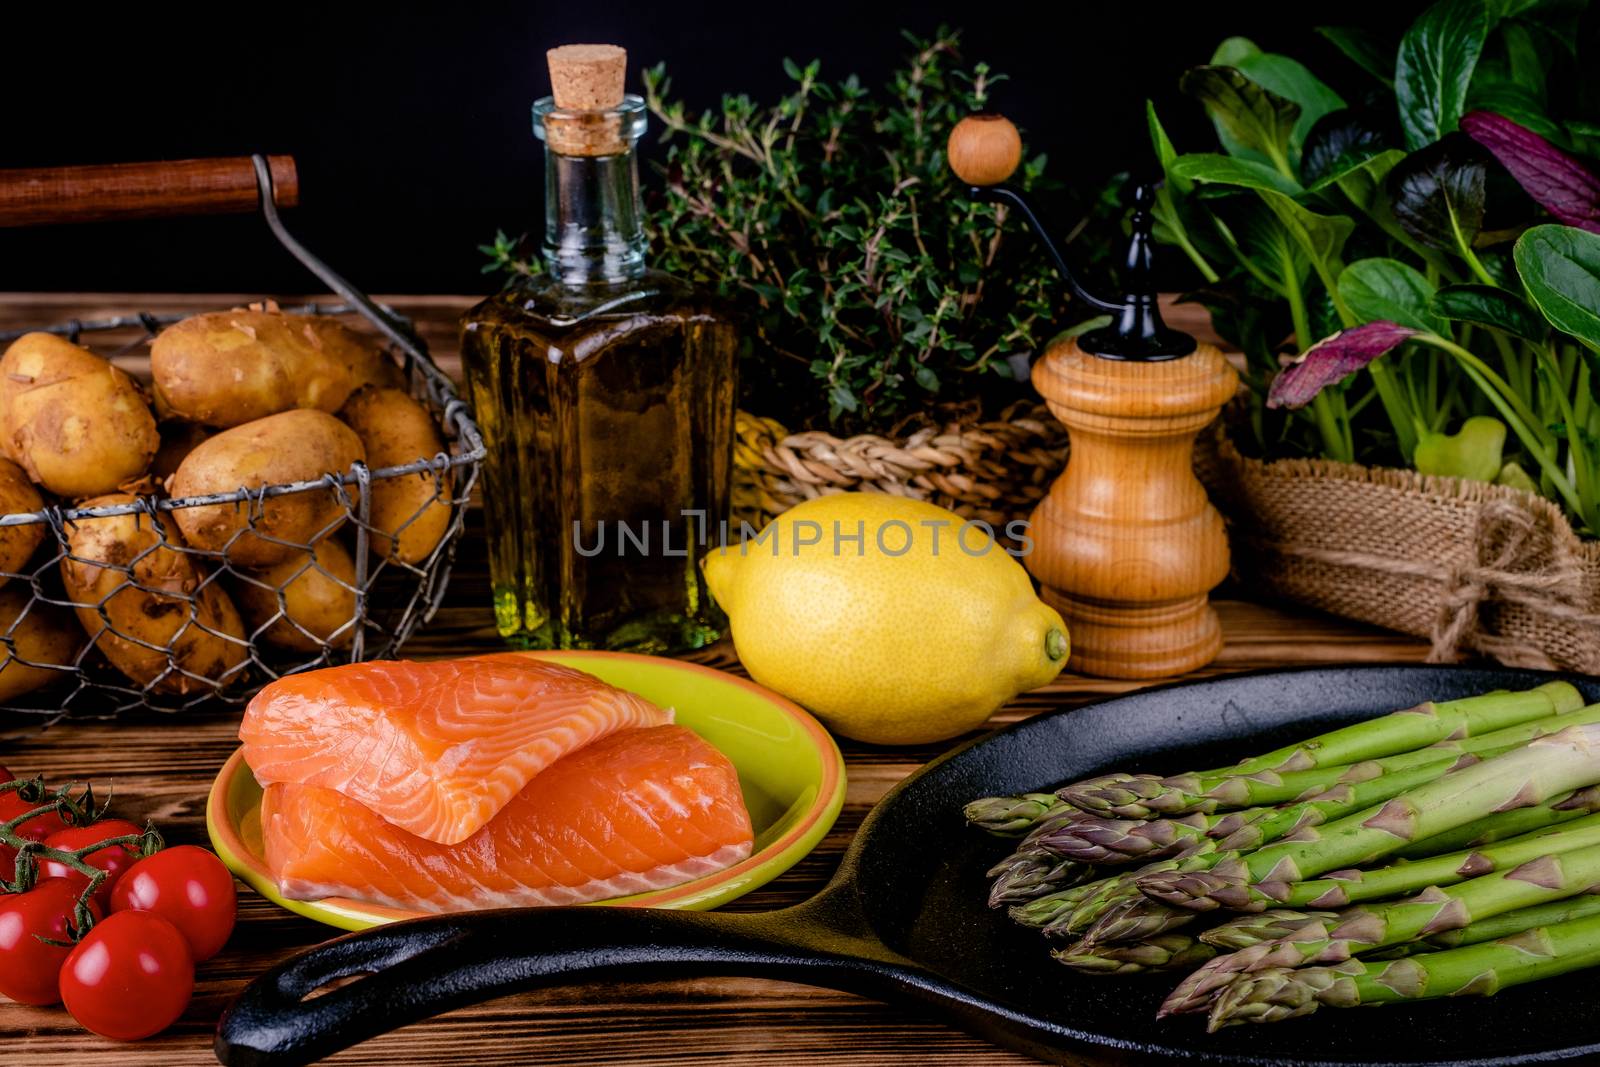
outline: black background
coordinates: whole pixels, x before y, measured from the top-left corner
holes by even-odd
[[[747,91],[766,101],[787,88],[781,58],[822,58],[824,76],[856,72],[876,86],[905,53],[901,27],[927,33],[942,23],[964,28],[963,59],[987,61],[1010,76],[993,101],[1022,125],[1031,150],[1048,150],[1055,176],[1095,182],[1148,158],[1142,101],[1154,98],[1180,150],[1210,143],[1199,109],[1175,91],[1182,69],[1206,61],[1219,40],[1234,33],[1300,58],[1336,87],[1362,88],[1362,75],[1312,31],[1320,24],[1362,25],[1395,39],[1422,5],[1414,0],[1256,3],[1062,2],[1048,5],[745,0],[741,3],[593,2],[458,3],[414,9],[346,4],[123,5],[109,11],[59,1],[6,11],[0,81],[0,166],[36,166],[272,152],[293,154],[299,163],[303,204],[287,220],[303,240],[359,285],[375,292],[478,292],[490,287],[474,248],[501,227],[514,234],[537,229],[541,175],[528,104],[549,91],[542,51],[556,44],[603,40],[628,47],[632,90],[641,66],[665,60],[677,95],[697,108],[715,104],[721,91]],[[216,218],[0,231],[0,289],[298,292],[315,286],[271,241],[257,218]]]

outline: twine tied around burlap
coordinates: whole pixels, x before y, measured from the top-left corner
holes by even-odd
[[[1274,552],[1329,564],[1429,580],[1441,585],[1428,662],[1455,662],[1467,648],[1483,653],[1507,665],[1555,669],[1575,665],[1557,663],[1540,647],[1516,635],[1500,633],[1481,627],[1485,605],[1516,605],[1539,615],[1596,629],[1596,646],[1590,660],[1577,665],[1586,670],[1600,669],[1600,614],[1587,612],[1579,601],[1585,576],[1577,562],[1558,553],[1551,526],[1515,500],[1489,500],[1480,506],[1474,540],[1475,563],[1445,565],[1427,560],[1278,543],[1271,547]]]

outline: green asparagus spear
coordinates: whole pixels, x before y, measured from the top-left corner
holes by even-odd
[[[1095,883],[1087,883],[1037,897],[1008,908],[1008,914],[1012,920],[1025,927],[1043,930],[1066,915],[1095,888]]]
[[[1162,860],[1105,883],[1100,891],[1081,898],[1070,912],[1060,915],[1044,928],[1047,936],[1099,937],[1108,940],[1118,936],[1144,936],[1181,927],[1183,923],[1170,909],[1139,906],[1138,901],[1142,894],[1137,881],[1147,874],[1206,868],[1208,854],[1225,855],[1220,849],[1238,844],[1236,851],[1225,854],[1238,854],[1289,834],[1300,834],[1321,823],[1370,808],[1440,776],[1443,769],[1429,764],[1373,780],[1342,786],[1322,798],[1291,807],[1271,810],[1253,822],[1247,821],[1224,841],[1200,841],[1174,859]],[[1220,827],[1232,817],[1223,816],[1216,825]],[[1036,840],[1043,846],[1043,834]]]
[[[1221,772],[1235,776],[1331,767],[1396,755],[1455,738],[1471,737],[1580,709],[1585,701],[1576,689],[1566,682],[1552,682],[1524,692],[1496,692],[1454,701],[1431,702],[1348,726],[1251,758]],[[1142,818],[1155,812],[1147,806],[1144,791],[1159,790],[1160,777],[1117,773],[1079,782],[1059,790],[1058,795],[1084,810]]]
[[[1432,885],[1446,885],[1514,866],[1545,855],[1600,844],[1600,814],[1589,814],[1582,818],[1477,849],[1468,849],[1370,870],[1333,871],[1320,878],[1294,882],[1262,881],[1251,886],[1248,898],[1233,910],[1256,911],[1275,907],[1304,908],[1336,908],[1415,892]]]
[[[1176,906],[1202,910],[1249,905],[1253,883],[1299,881],[1332,870],[1355,866],[1388,855],[1406,843],[1439,834],[1496,811],[1537,804],[1551,797],[1600,782],[1600,723],[1571,727],[1493,758],[1455,772],[1378,805],[1315,828],[1301,828],[1293,840],[1279,841],[1248,854],[1218,852],[1194,857],[1181,868],[1151,873],[1138,878],[1139,888],[1148,895]]]
[[[1600,884],[1600,845],[1556,855],[1547,855],[1507,871],[1471,879],[1446,888],[1430,887],[1414,897],[1392,903],[1352,909],[1327,920],[1313,920],[1285,937],[1217,957],[1184,980],[1162,1005],[1161,1015],[1205,1010],[1214,996],[1238,974],[1311,964],[1341,962],[1361,953],[1413,941],[1446,930],[1463,928],[1480,919],[1579,895]]]
[[[1338,913],[1330,911],[1309,911],[1289,909],[1271,909],[1257,913],[1247,913],[1212,927],[1199,935],[1201,940],[1220,949],[1234,951],[1286,937],[1313,922],[1335,920]]]
[[[1590,893],[1580,896],[1522,908],[1502,914],[1476,920],[1465,927],[1441,932],[1392,948],[1392,958],[1490,941],[1538,927],[1600,914],[1600,894]],[[1310,923],[1336,918],[1337,912],[1274,909],[1257,914],[1245,914],[1206,930],[1198,935],[1201,940],[1221,950],[1234,951],[1286,937]],[[1388,953],[1364,953],[1368,959],[1388,957]]]
[[[1134,892],[1110,905],[1082,932],[1082,941],[1090,943],[1102,943],[1144,940],[1168,933],[1187,925],[1200,917],[1199,912],[1177,908]]]
[[[1227,831],[1232,822],[1225,816],[1211,829],[1211,836],[1218,839],[1215,851],[1248,852],[1271,842],[1362,811],[1443,777],[1449,771],[1460,768],[1456,763],[1442,764],[1433,763],[1420,765],[1375,779],[1338,785],[1302,803],[1273,810],[1263,817],[1241,820],[1231,834]],[[1466,756],[1461,759],[1473,760],[1477,757]]]
[[[1463,928],[1445,931],[1412,944],[1420,951],[1435,951],[1496,940],[1532,929],[1600,914],[1600,895],[1592,893],[1524,908],[1476,921]]]
[[[1184,934],[1165,934],[1142,941],[1113,944],[1078,944],[1051,952],[1056,960],[1083,973],[1110,975],[1124,975],[1163,970],[1184,970],[1205,962],[1217,953],[1214,948]]]
[[[1083,864],[1061,859],[1040,851],[1013,853],[987,872],[993,880],[989,897],[989,907],[994,908],[1016,904],[1064,889],[1084,880],[1093,869]]]
[[[1308,1014],[1323,1006],[1344,1007],[1401,1002],[1458,995],[1490,995],[1508,987],[1600,965],[1600,916],[1592,916],[1530,930],[1495,941],[1375,963],[1352,960],[1334,966],[1271,970],[1238,976],[1214,1001],[1208,1027],[1213,1031],[1232,1024],[1270,1022]]]
[[[1573,821],[1600,810],[1600,788],[1590,787],[1567,796],[1553,798],[1541,804],[1492,814],[1446,832],[1407,845],[1393,853],[1397,859],[1419,859],[1445,852],[1486,845],[1558,826]]]
[[[1528,722],[1472,736],[1446,739],[1428,747],[1346,765],[1319,765],[1315,769],[1293,771],[1263,770],[1244,774],[1235,768],[1157,778],[1150,776],[1131,776],[1096,787],[1081,784],[1063,791],[1079,798],[1085,809],[1121,818],[1144,819],[1191,813],[1209,813],[1237,808],[1295,802],[1343,783],[1362,782],[1429,763],[1444,762],[1466,754],[1487,758],[1569,726],[1600,722],[1600,704],[1569,710],[1565,701],[1557,706],[1563,710]]]
[[[1145,821],[1109,818],[1081,812],[1035,840],[1038,846],[1060,857],[1103,866],[1162,859],[1198,846],[1208,849],[1216,847],[1208,835],[1223,817],[1197,814]],[[1265,817],[1276,809],[1262,808],[1234,814],[1256,818]]]
[[[969,824],[996,836],[1005,837],[1020,837],[1035,829],[1040,823],[1054,816],[1069,813],[1075,809],[1052,793],[1028,793],[1017,796],[1003,796],[982,798],[965,805],[964,814]]]
[[[1064,913],[1043,929],[1048,937],[1079,937],[1112,907],[1121,902],[1142,897],[1137,881],[1142,876],[1176,868],[1180,860],[1175,858],[1150,863],[1133,871],[1107,878],[1094,884],[1094,889],[1078,901],[1070,911]]]

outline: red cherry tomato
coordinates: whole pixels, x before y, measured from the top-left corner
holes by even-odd
[[[38,816],[18,826],[15,832],[20,836],[33,840],[42,840],[52,834],[68,826],[56,811],[52,811]],[[5,823],[33,809],[43,805],[23,800],[16,790],[0,793],[0,823]]]
[[[66,828],[66,824],[57,812],[51,811],[19,825],[15,830],[18,835],[31,840],[42,841],[52,834]],[[23,800],[16,790],[0,793],[0,823],[5,823],[41,805]],[[7,846],[0,846],[0,879],[11,881],[14,875],[15,850]],[[8,770],[1,768],[0,782],[10,781],[13,777]]]
[[[99,924],[71,951],[60,971],[59,995],[78,1024],[106,1038],[129,1041],[138,1040],[160,1032],[177,1020],[190,1002],[194,985],[194,967],[185,938],[170,922],[152,913],[132,911],[112,915]]]
[[[237,908],[234,878],[214,853],[198,847],[185,845],[168,848],[138,861],[119,879],[110,898],[112,912],[140,911],[158,914],[172,923],[186,937],[196,963],[212,958],[227,941],[235,925]]]
[[[71,940],[69,926],[81,887],[60,879],[46,879],[38,882],[29,892],[0,897],[0,994],[20,1003],[44,1006],[59,1001],[58,978],[64,963],[72,949],[68,946],[51,945],[40,940],[40,936],[61,940]],[[99,907],[91,902],[91,912],[98,918]]]
[[[65,851],[77,851],[101,841],[144,833],[142,828],[126,820],[107,819],[84,827],[71,827],[55,832],[44,840],[45,846]],[[82,858],[90,866],[107,872],[108,876],[98,889],[95,899],[104,907],[109,907],[110,894],[117,881],[140,857],[138,852],[125,846],[114,846],[89,853]],[[68,879],[81,888],[88,884],[88,877],[57,860],[44,860],[39,864],[42,877]]]
[[[0,784],[14,780],[14,775],[4,765],[0,765]]]

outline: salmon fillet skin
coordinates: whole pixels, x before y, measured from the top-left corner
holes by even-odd
[[[413,910],[444,912],[487,908],[576,904],[671,887],[721,870],[751,855],[753,831],[735,770],[726,757],[685,727],[671,725],[618,731],[558,760],[524,787],[487,825],[458,845],[443,845],[406,832],[349,797],[321,786],[280,783],[266,786],[261,813],[267,867],[284,895],[292,899],[348,898]]]
[[[489,823],[529,782],[559,759],[619,730],[670,724],[672,713],[577,669],[512,652],[438,662],[379,661],[345,665],[283,677],[268,684],[249,702],[239,731],[246,761],[262,786],[282,784],[317,787],[343,795],[391,824],[423,839],[448,846],[465,842]]]

